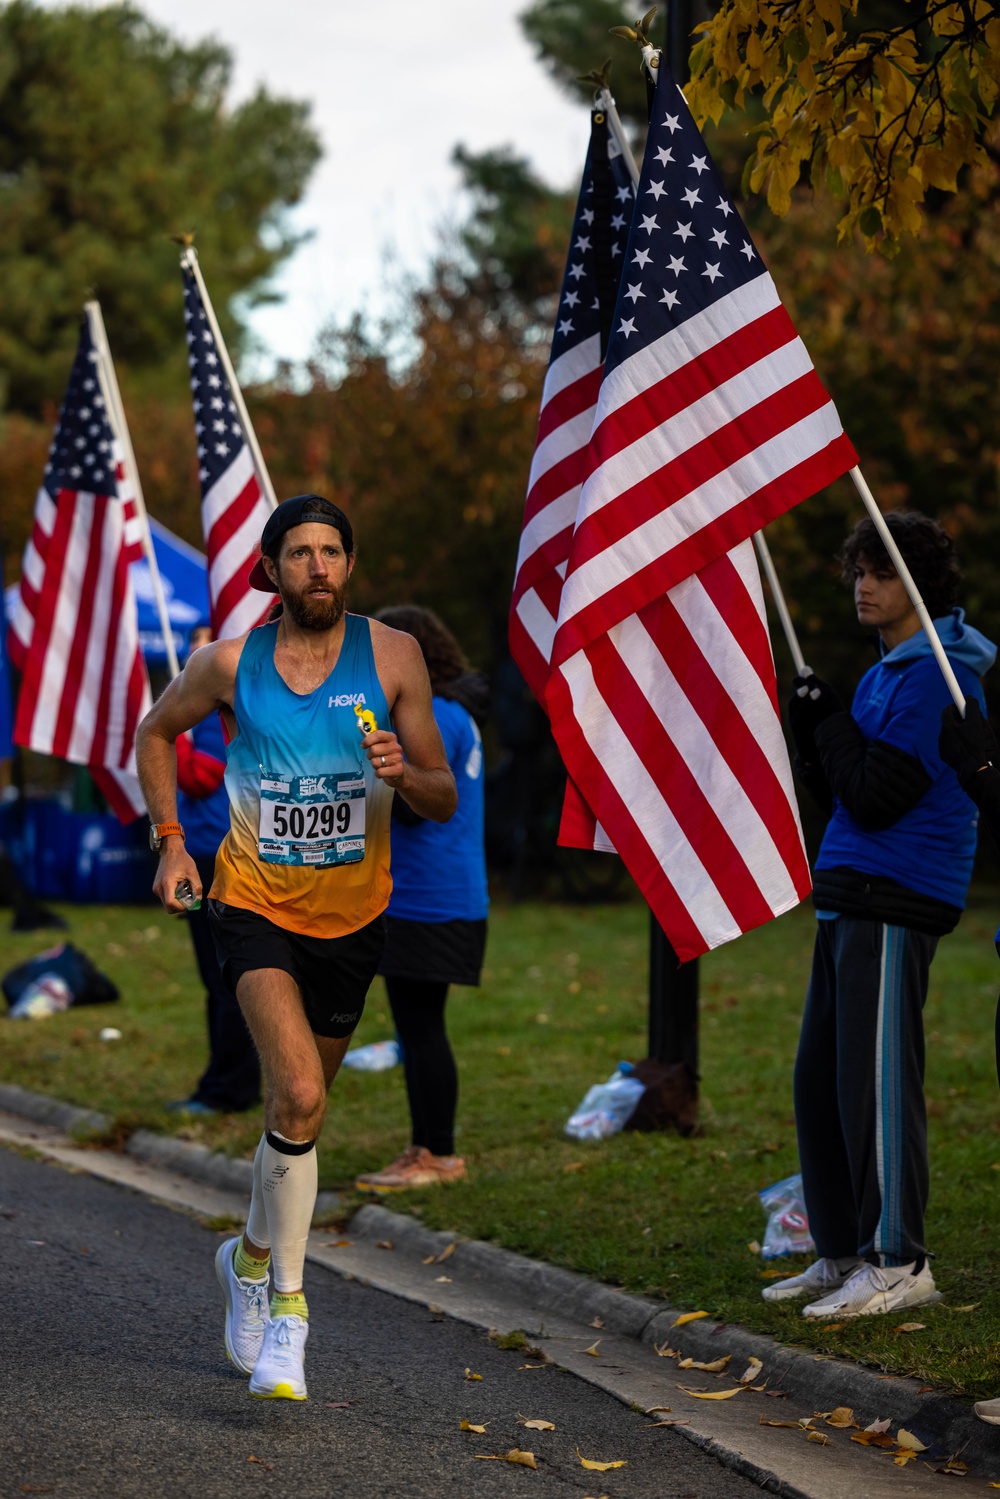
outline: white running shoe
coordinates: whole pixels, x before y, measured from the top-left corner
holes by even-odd
[[[249,1383],[249,1392],[257,1398],[303,1400],[308,1398],[304,1373],[304,1348],[308,1333],[308,1320],[294,1314],[273,1317],[267,1324],[263,1344]]]
[[[931,1304],[941,1300],[941,1294],[937,1292],[928,1261],[918,1273],[914,1263],[897,1267],[882,1267],[864,1262],[840,1289],[803,1308],[802,1315],[809,1319],[850,1318],[866,1315],[887,1313],[892,1311]]]
[[[824,1295],[840,1288],[856,1271],[863,1262],[856,1256],[842,1259],[820,1258],[798,1275],[779,1280],[763,1288],[762,1297],[769,1301],[779,1301],[798,1298],[803,1296]]]
[[[227,1356],[241,1373],[252,1374],[262,1347],[265,1330],[270,1318],[268,1295],[269,1277],[255,1280],[238,1277],[233,1266],[233,1257],[239,1238],[233,1238],[221,1243],[215,1261],[216,1273],[226,1301],[225,1342]]]
[[[1000,1425],[1000,1398],[993,1399],[979,1402],[974,1405],[974,1413],[980,1419],[988,1423]]]

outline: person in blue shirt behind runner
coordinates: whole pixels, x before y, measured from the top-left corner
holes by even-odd
[[[789,712],[797,775],[831,814],[815,865],[813,897],[819,923],[795,1070],[795,1113],[806,1209],[818,1259],[804,1272],[773,1283],[761,1293],[768,1301],[807,1297],[803,1316],[824,1321],[887,1312],[939,1300],[923,1236],[929,1182],[924,1077],[923,1011],[931,962],[940,937],[955,928],[964,905],[976,843],[976,819],[968,798],[937,748],[941,714],[951,696],[913,605],[870,517],[853,529],[840,554],[843,581],[853,587],[858,622],[879,633],[880,660],[862,677],[848,713],[829,686],[815,677],[796,677]],[[924,599],[964,695],[983,704],[980,678],[995,661],[996,648],[966,622],[956,603],[960,573],[952,541],[938,524],[918,512],[891,512],[884,519]]]
[[[450,984],[478,986],[485,947],[488,903],[484,847],[483,755],[479,729],[488,711],[488,684],[483,674],[471,671],[457,641],[435,613],[412,605],[383,609],[375,618],[391,628],[413,636],[421,647],[432,685],[433,710],[458,790],[458,809],[447,824],[421,819],[399,798],[394,799],[391,828],[392,892],[387,912],[389,934],[379,972],[383,975],[401,1047],[411,1123],[411,1144],[384,1169],[358,1177],[357,1186],[366,1191],[387,1192],[457,1181],[466,1175],[465,1159],[454,1151],[454,1130],[458,1091],[457,1069],[445,1026],[445,1007]]]
[[[237,1001],[222,974],[210,925],[206,901],[186,915],[200,978],[205,988],[209,1047],[209,1064],[190,1097],[168,1104],[169,1111],[197,1115],[246,1111],[260,1102],[261,1084],[259,1057]],[[185,828],[187,852],[194,858],[205,891],[212,885],[216,853],[230,827],[229,800],[224,783],[226,748],[220,718],[214,713],[176,741],[179,820]],[[209,622],[203,619],[190,631],[188,657],[213,639]]]

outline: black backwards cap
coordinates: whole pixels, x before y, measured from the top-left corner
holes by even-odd
[[[322,497],[314,494],[306,494],[284,500],[272,512],[263,530],[260,545],[261,557],[257,559],[249,575],[250,586],[257,590],[274,593],[278,591],[276,585],[272,583],[263,566],[263,555],[274,559],[279,549],[282,536],[291,529],[305,523],[327,524],[340,531],[345,552],[349,555],[354,551],[352,527],[347,517],[339,507]]]

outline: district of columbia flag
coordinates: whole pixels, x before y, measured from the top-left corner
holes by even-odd
[[[857,460],[833,406],[725,189],[684,101],[661,59],[633,219],[559,606],[546,699],[555,737],[581,798],[567,797],[560,842],[617,849],[681,959],[686,961],[786,911],[809,893],[809,876],[778,705],[762,591],[751,539],[754,531],[850,469]]]
[[[259,540],[271,509],[261,490],[250,449],[214,339],[195,276],[183,265],[185,317],[202,499],[202,518],[207,557],[212,634],[217,639],[238,637],[263,621],[274,601],[250,587],[247,577],[259,553]]]
[[[86,319],[34,512],[33,530],[24,554],[19,594],[8,637],[9,656],[22,675],[14,728],[15,744],[86,766],[123,823],[145,812],[135,772],[134,731],[152,702],[139,642],[137,613],[128,564],[142,556],[141,532],[134,499],[100,389],[97,355]]]
[[[606,349],[634,204],[633,184],[622,154],[608,127],[604,110],[595,105],[591,115],[591,137],[580,190],[552,340],[518,554],[509,629],[511,653],[526,681],[543,705],[562,588],[577,512]]]

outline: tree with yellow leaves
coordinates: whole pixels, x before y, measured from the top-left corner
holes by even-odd
[[[697,28],[687,95],[698,122],[719,121],[726,109],[763,105],[755,150],[746,163],[744,190],[766,192],[769,208],[780,217],[789,211],[792,190],[806,171],[814,189],[847,203],[838,227],[841,240],[858,228],[868,248],[893,253],[900,237],[920,230],[929,188],[955,192],[962,168],[986,165],[989,135],[1000,92],[1000,5],[984,0],[922,0],[879,9],[878,24],[869,25],[860,0],[725,0],[711,19]]]

